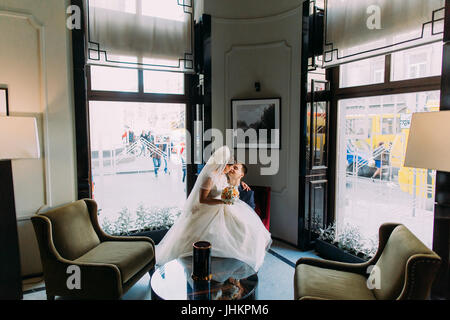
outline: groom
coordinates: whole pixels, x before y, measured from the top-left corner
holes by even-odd
[[[254,211],[255,208],[254,193],[245,183],[246,188],[243,187],[241,180],[247,173],[247,168],[245,164],[239,163],[235,163],[232,168],[227,175],[230,184],[234,185],[238,185],[239,197],[243,201],[249,205]]]

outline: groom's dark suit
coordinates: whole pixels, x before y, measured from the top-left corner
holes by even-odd
[[[252,190],[246,191],[243,189],[241,184],[240,183],[238,188],[239,194],[239,198],[246,203],[254,210],[255,210],[254,191]]]

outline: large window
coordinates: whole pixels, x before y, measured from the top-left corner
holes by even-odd
[[[428,246],[432,247],[433,231],[435,183],[435,171],[423,169],[409,168],[403,166],[408,138],[411,115],[416,112],[434,112],[439,110],[440,89],[440,64],[442,60],[442,44],[434,44],[395,53],[387,56],[358,61],[339,67],[339,88],[335,93],[338,111],[337,116],[336,203],[335,214],[337,233],[358,229],[364,243],[368,247],[377,245],[378,229],[384,222],[396,222],[404,224]]]
[[[186,105],[188,98],[185,93],[185,75],[181,73],[91,66],[90,71],[89,107],[91,183],[92,195],[99,207],[99,222],[105,231],[112,234],[122,234],[137,231],[170,227],[181,212],[186,195]]]
[[[337,226],[342,230],[347,224],[357,227],[365,239],[376,241],[379,226],[385,222],[399,222],[404,224],[426,244],[431,248],[433,231],[435,171],[403,167],[408,137],[411,114],[415,112],[431,112],[439,110],[439,91],[425,92],[340,100],[339,104],[338,167]]]

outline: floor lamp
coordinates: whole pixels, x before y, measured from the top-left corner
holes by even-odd
[[[450,111],[442,111],[438,112],[434,112],[414,113],[412,116],[409,136],[408,140],[404,166],[409,167],[422,168],[450,172],[450,141],[449,137],[450,129]]]
[[[25,117],[0,117],[0,300],[20,299],[23,297],[22,290],[22,283],[20,258],[14,192],[12,168],[11,160],[16,159],[28,159],[40,157],[40,152],[36,120],[35,118]]]
[[[415,113],[412,115],[410,131],[408,140],[404,167],[410,167],[432,169],[445,172],[450,172],[450,111],[441,111],[439,112]],[[442,189],[443,184],[448,186],[442,190],[436,189],[436,197],[434,207],[434,232],[438,232],[438,237],[433,239],[433,249],[437,254],[441,256],[443,262],[437,280],[440,283],[435,283],[439,289],[439,291],[448,290],[449,274],[449,254],[448,233],[450,213],[450,196],[447,191],[450,181],[444,181],[440,180],[439,185]],[[436,186],[438,183],[438,178],[443,176],[436,175]]]

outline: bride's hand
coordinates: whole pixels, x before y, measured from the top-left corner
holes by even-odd
[[[242,188],[246,191],[250,191],[251,189],[245,182],[241,181]]]

